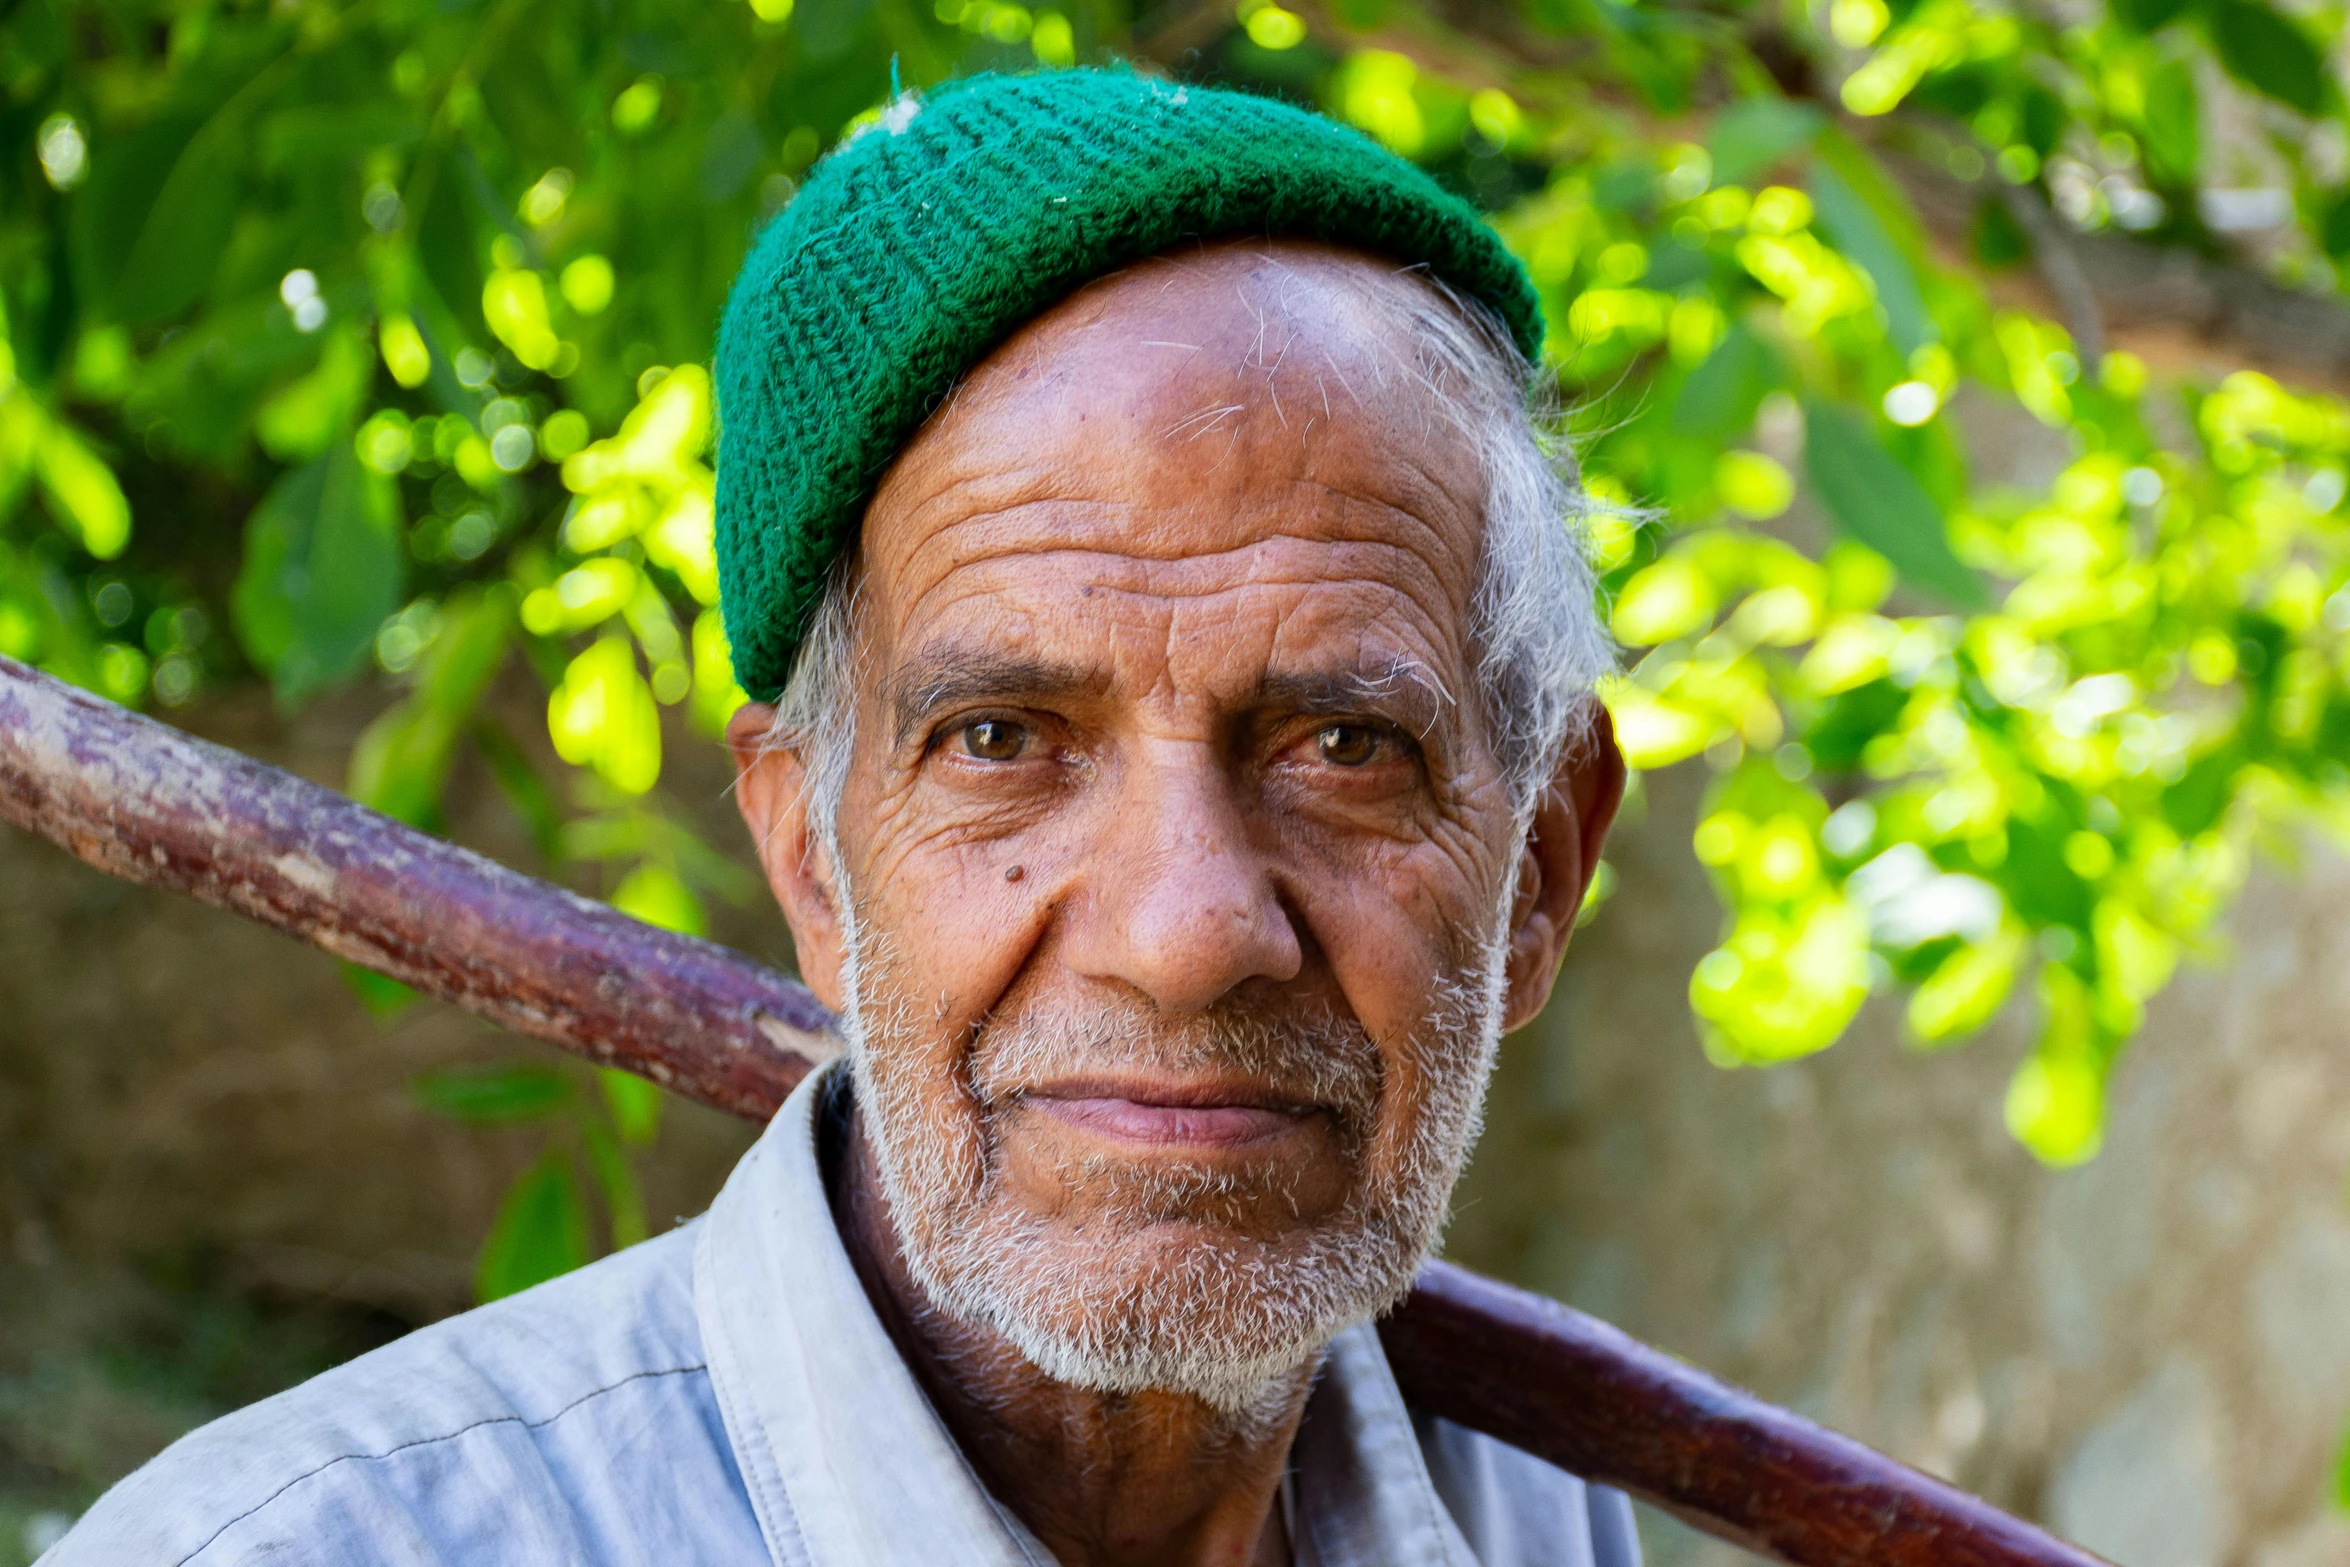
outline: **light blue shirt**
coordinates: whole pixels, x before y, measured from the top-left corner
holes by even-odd
[[[707,1216],[571,1275],[431,1327],[191,1434],[110,1491],[46,1557],[45,1567],[840,1567],[893,1562],[938,1567],[1053,1567],[1049,1552],[979,1481],[874,1314],[832,1222],[817,1154],[817,1106],[838,1066],[812,1074],[737,1168]],[[1299,1567],[1639,1567],[1627,1503],[1502,1444],[1406,1409],[1373,1330],[1365,1324],[1334,1340],[1293,1450],[1290,1518]]]

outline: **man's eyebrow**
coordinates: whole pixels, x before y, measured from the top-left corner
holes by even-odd
[[[1260,706],[1276,706],[1307,715],[1369,713],[1393,717],[1424,739],[1439,723],[1452,704],[1452,698],[1439,681],[1417,660],[1397,659],[1377,668],[1328,671],[1270,672],[1259,681],[1256,698]]]
[[[920,653],[892,676],[890,683],[895,745],[902,745],[940,710],[973,700],[1032,701],[1101,690],[1106,682],[1099,674],[1075,666],[979,649],[949,647]]]

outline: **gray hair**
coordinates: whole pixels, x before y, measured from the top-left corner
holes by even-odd
[[[1614,665],[1615,647],[1600,620],[1595,583],[1584,548],[1585,520],[1593,509],[1534,370],[1494,312],[1418,268],[1379,273],[1349,268],[1350,301],[1402,318],[1381,370],[1399,372],[1427,389],[1429,414],[1472,445],[1485,478],[1484,536],[1468,635],[1478,658],[1478,699],[1519,816],[1529,816],[1565,748],[1581,743],[1589,711],[1583,698]],[[799,750],[809,769],[808,821],[813,840],[837,852],[837,815],[853,751],[860,567],[853,550],[836,563],[779,700],[767,743]],[[1281,350],[1261,344],[1257,360],[1268,370],[1279,362]],[[1298,301],[1281,300],[1294,320]],[[1324,294],[1315,305],[1342,303]]]

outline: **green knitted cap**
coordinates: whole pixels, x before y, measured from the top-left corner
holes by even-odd
[[[1307,238],[1370,251],[1431,272],[1494,310],[1530,359],[1542,340],[1539,306],[1525,272],[1473,209],[1414,166],[1348,127],[1272,99],[1172,83],[1121,70],[1071,70],[1015,76],[978,76],[901,99],[817,166],[797,195],[758,237],[734,286],[719,334],[716,535],[724,617],[739,682],[760,700],[779,693],[832,563],[852,542],[871,491],[889,462],[959,379],[1021,325],[1091,280],[1184,242],[1250,235]]]

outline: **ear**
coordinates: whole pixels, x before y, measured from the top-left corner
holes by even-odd
[[[728,724],[726,740],[736,765],[735,798],[772,891],[790,927],[802,979],[825,1006],[836,1012],[841,1008],[844,945],[831,857],[810,833],[806,793],[809,776],[804,758],[795,750],[766,743],[775,715],[771,705],[750,702],[737,710]]]
[[[1518,890],[1512,912],[1503,1028],[1511,1031],[1531,1021],[1546,1003],[1625,787],[1626,769],[1605,707],[1595,698],[1585,698],[1592,710],[1582,738],[1565,752],[1536,809],[1520,858]]]

